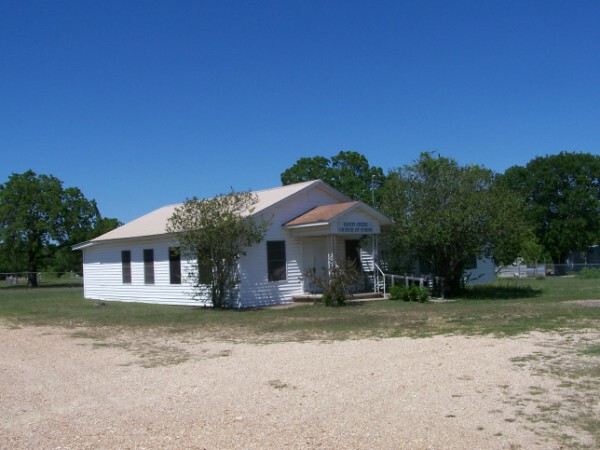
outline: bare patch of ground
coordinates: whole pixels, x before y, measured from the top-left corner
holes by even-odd
[[[567,303],[571,303],[576,304],[578,305],[588,307],[600,307],[600,300],[574,300]]]
[[[597,447],[599,407],[597,333],[532,334],[515,338],[442,336],[420,339],[405,338],[316,342],[283,342],[260,345],[216,340],[200,332],[186,335],[171,335],[161,331],[126,332],[109,329],[77,331],[53,328],[12,328],[7,325],[0,327],[0,448],[272,448],[541,449],[569,447]]]

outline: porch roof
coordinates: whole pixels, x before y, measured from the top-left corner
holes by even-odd
[[[290,227],[312,224],[321,224],[328,223],[339,215],[351,209],[359,203],[358,201],[350,202],[320,206],[314,208],[293,219],[285,224],[285,226]]]
[[[379,234],[381,225],[382,226],[391,224],[391,220],[387,217],[363,202],[359,201],[347,202],[318,206],[309,210],[297,217],[283,224],[285,228],[299,235],[350,234]]]

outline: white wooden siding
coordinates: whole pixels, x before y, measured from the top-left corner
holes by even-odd
[[[477,258],[477,265],[475,269],[468,270],[464,271],[467,278],[467,284],[481,284],[490,283],[495,281],[495,266],[493,260],[489,258]]]
[[[302,249],[301,240],[294,237],[283,228],[284,224],[303,213],[312,208],[338,202],[338,200],[320,189],[313,189],[295,196],[263,216],[263,220],[269,220],[271,224],[262,242],[248,249],[245,254],[240,260],[240,290],[238,307],[253,307],[292,302],[293,296],[303,294],[304,290],[303,284]],[[273,282],[268,280],[266,241],[286,241],[286,280]]]
[[[199,305],[198,301],[192,298],[193,288],[188,279],[189,264],[185,260],[181,260],[182,284],[170,284],[170,272],[168,248],[175,245],[172,241],[147,240],[134,242],[128,241],[99,245],[84,250],[84,298],[111,301],[124,301],[154,303]],[[144,268],[143,253],[144,249],[154,249],[154,267],[155,283],[146,285],[144,281]],[[122,283],[122,270],[121,253],[124,249],[131,251],[131,284]]]
[[[167,235],[153,238],[139,238],[99,243],[83,250],[84,266],[84,294],[86,298],[101,300],[154,303],[180,305],[210,305],[208,298],[200,299],[194,297],[194,289],[187,275],[191,264],[181,258],[182,285],[170,285],[168,247],[177,245]],[[270,221],[270,226],[263,241],[247,249],[246,254],[241,257],[239,265],[240,281],[239,296],[235,305],[239,307],[254,307],[291,302],[293,296],[304,293],[303,283],[302,238],[295,237],[282,226],[289,221],[312,208],[339,202],[332,194],[319,188],[314,188],[297,194],[264,212],[263,219]],[[284,240],[286,244],[286,279],[281,281],[268,282],[266,241]],[[151,285],[144,284],[144,270],[143,253],[144,249],[154,249],[154,259],[155,283]],[[123,285],[121,255],[122,250],[131,250],[131,267],[132,283]],[[337,258],[343,258],[345,249],[343,240],[361,237],[348,236],[339,236],[336,240]],[[325,246],[321,251],[328,252]]]

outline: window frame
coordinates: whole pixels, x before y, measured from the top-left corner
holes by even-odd
[[[476,270],[478,266],[478,262],[479,258],[478,259],[477,255],[472,255],[466,258],[465,259],[464,266],[464,270]]]
[[[285,240],[266,241],[267,263],[267,280],[270,282],[276,282],[287,281],[287,265],[286,244]]]
[[[170,285],[178,285],[182,284],[181,261],[181,252],[180,247],[168,247],[169,259],[169,267]]]
[[[144,284],[151,285],[155,284],[154,261],[154,249],[143,249],[144,275]]]
[[[131,250],[122,250],[121,253],[122,277],[122,284],[132,284],[131,256]]]
[[[212,264],[208,263],[199,256],[198,255],[196,260],[197,274],[197,281],[199,285],[207,286],[211,285],[213,281],[212,268]]]

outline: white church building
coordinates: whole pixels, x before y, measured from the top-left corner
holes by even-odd
[[[314,293],[313,287],[303,275],[310,270],[325,270],[335,261],[341,261],[347,258],[357,261],[361,270],[366,273],[374,273],[377,257],[377,237],[382,227],[391,223],[387,217],[363,202],[353,200],[322,181],[317,180],[253,192],[258,200],[252,215],[270,223],[263,241],[250,247],[240,259],[238,268],[240,283],[234,306],[245,308],[292,302],[294,297]],[[180,305],[211,305],[210,297],[199,295],[188,275],[191,263],[180,256],[176,239],[164,229],[178,204],[160,208],[103,235],[72,247],[83,252],[84,296],[88,299]]]

